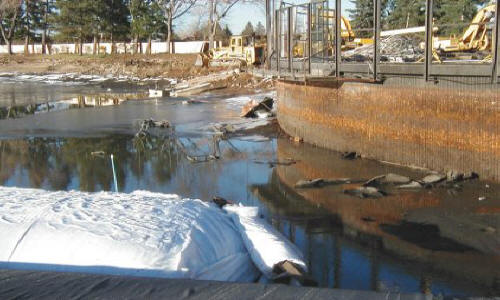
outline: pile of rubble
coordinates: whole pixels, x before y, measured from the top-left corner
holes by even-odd
[[[424,58],[424,52],[419,46],[420,42],[417,38],[409,36],[394,35],[386,38],[382,38],[380,44],[380,60],[384,62],[417,62]],[[342,56],[347,61],[363,62],[368,61],[373,61],[374,51],[374,44],[366,45],[344,52]]]

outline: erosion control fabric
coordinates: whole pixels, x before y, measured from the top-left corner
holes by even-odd
[[[0,268],[70,271],[109,274],[247,282],[256,281],[262,274],[269,275],[269,267],[287,258],[303,264],[296,249],[271,227],[262,225],[257,217],[241,218],[238,211],[245,215],[248,208],[234,207],[229,214],[212,204],[192,199],[182,199],[178,196],[138,191],[128,194],[117,193],[50,192],[41,190],[0,187]],[[278,252],[269,248],[270,242],[280,248]],[[257,228],[262,228],[260,234],[256,235]]]

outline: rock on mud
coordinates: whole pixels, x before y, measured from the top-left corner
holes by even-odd
[[[420,181],[424,184],[435,184],[441,182],[447,178],[446,175],[438,174],[431,174],[426,176]]]
[[[396,188],[401,189],[418,189],[423,188],[423,185],[416,181],[413,181],[407,184],[400,185]]]
[[[344,190],[344,193],[350,195],[355,196],[361,198],[379,198],[383,197],[387,195],[386,193],[374,187],[359,187],[357,188]]]
[[[295,188],[320,188],[325,186],[332,185],[349,183],[352,181],[348,178],[332,179],[328,179],[319,178],[315,179],[307,180],[302,180],[298,181],[295,185]]]
[[[384,184],[407,184],[411,182],[411,179],[408,177],[396,174],[390,173],[389,174],[378,176],[371,179],[364,184],[364,186],[376,186]]]

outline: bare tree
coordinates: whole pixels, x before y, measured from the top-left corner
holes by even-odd
[[[167,52],[171,53],[171,42],[173,30],[173,22],[187,13],[194,7],[198,0],[157,0],[161,6],[166,21],[167,29],[167,36],[166,40],[167,44]]]
[[[210,49],[213,49],[216,32],[221,20],[225,18],[229,12],[235,5],[239,3],[256,4],[262,4],[266,1],[262,0],[208,0],[207,3],[207,7],[209,14],[209,21],[208,19],[209,27],[209,45]]]
[[[22,0],[0,0],[0,30],[3,38],[8,47],[9,54],[12,54],[12,39],[14,35],[15,29],[17,25],[21,8]]]

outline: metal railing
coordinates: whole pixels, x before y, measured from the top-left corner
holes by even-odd
[[[500,83],[500,25],[499,16],[500,0],[496,0],[495,21],[491,29],[491,64],[476,64],[469,62],[455,62],[455,64],[433,63],[436,53],[433,47],[435,24],[433,9],[434,5],[434,0],[424,0],[426,5],[425,24],[422,59],[411,63],[393,64],[381,61],[381,45],[382,11],[381,0],[373,0],[373,28],[367,28],[353,29],[353,31],[362,32],[373,40],[373,48],[370,53],[370,58],[363,62],[346,62],[342,52],[346,42],[347,30],[344,25],[341,14],[342,8],[342,0],[313,0],[309,3],[297,5],[283,4],[274,11],[273,38],[274,49],[271,68],[279,74],[294,77],[333,77],[342,78],[363,77],[377,81],[387,75],[409,75],[414,76],[419,74],[427,81],[439,76],[457,76],[490,77],[492,83]],[[334,7],[330,7],[330,2],[334,3]]]

